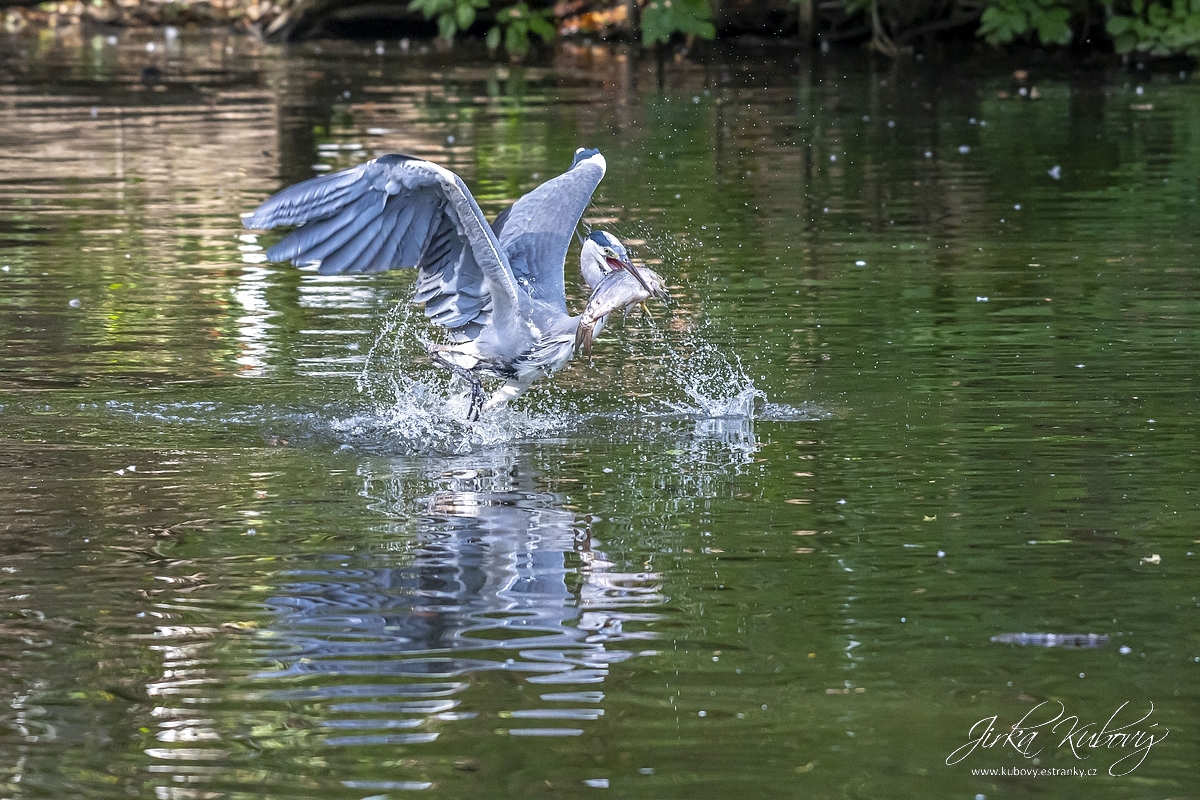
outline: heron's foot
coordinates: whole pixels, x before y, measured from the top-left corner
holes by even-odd
[[[478,376],[469,370],[450,361],[443,356],[438,349],[429,349],[429,355],[432,362],[467,381],[470,387],[471,397],[471,405],[468,411],[467,422],[474,422],[478,420],[483,407],[485,398],[482,383]]]
[[[478,421],[484,404],[485,397],[481,381],[473,375],[471,375],[471,404],[467,418],[469,422],[473,422]]]

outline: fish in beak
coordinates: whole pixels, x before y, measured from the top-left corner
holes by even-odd
[[[667,296],[664,284],[659,276],[655,275],[658,281],[657,288],[652,288],[649,282],[643,277],[641,268],[636,267],[629,258],[625,260],[609,257],[604,260],[614,272],[625,271],[634,277],[648,295],[665,299]]]
[[[605,277],[593,293],[580,318],[575,339],[575,349],[590,355],[596,325],[613,311],[644,304],[652,297],[664,299],[668,296],[665,283],[661,277],[647,268],[637,268],[628,262],[618,262],[622,266]],[[614,259],[606,259],[611,263]]]

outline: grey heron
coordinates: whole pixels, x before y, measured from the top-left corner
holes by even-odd
[[[450,330],[453,343],[430,346],[432,361],[467,379],[473,392],[469,419],[477,419],[481,410],[506,404],[526,391],[537,380],[559,371],[602,327],[608,313],[666,295],[662,279],[646,268],[635,267],[621,242],[604,231],[594,231],[582,242],[581,269],[594,298],[580,318],[568,314],[563,269],[573,233],[607,168],[600,151],[580,148],[567,171],[525,194],[489,224],[464,182],[452,171],[426,160],[399,154],[385,155],[343,171],[310,179],[278,192],[241,218],[248,229],[300,226],[266,253],[268,260],[318,266],[320,274],[368,273],[409,266],[418,269],[415,299],[433,322]],[[504,380],[484,405],[481,377]],[[634,278],[611,282],[616,273]],[[586,319],[587,331],[580,335],[581,319]]]

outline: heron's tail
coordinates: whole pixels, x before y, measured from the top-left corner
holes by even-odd
[[[574,354],[575,350],[573,335],[570,331],[563,331],[547,336],[537,342],[517,359],[513,366],[517,379],[522,380],[531,380],[553,374],[564,367]]]

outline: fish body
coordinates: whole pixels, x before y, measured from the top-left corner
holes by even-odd
[[[617,310],[643,304],[652,297],[666,298],[667,294],[664,280],[656,273],[644,267],[636,267],[636,274],[626,269],[617,269],[608,274],[597,286],[580,317],[575,339],[575,349],[590,354],[595,332],[609,314]]]

